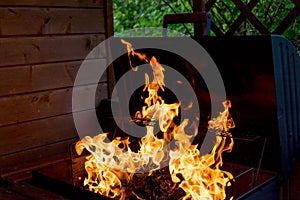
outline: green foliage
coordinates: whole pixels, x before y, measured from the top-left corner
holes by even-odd
[[[165,14],[173,14],[174,12],[179,13],[187,12],[191,12],[191,6],[187,0],[177,0],[173,1],[169,0],[159,0],[155,1],[151,0],[113,0],[114,18],[114,25],[115,31],[118,35],[124,31],[129,30],[134,28],[153,27],[162,27],[163,18]],[[173,28],[177,30],[175,31],[182,32],[186,31],[183,26],[169,26]]]
[[[113,0],[114,18],[114,26],[116,34],[120,34],[125,31],[135,28],[152,27],[162,27],[163,17],[165,14],[184,13],[192,13],[192,0],[155,0],[157,1],[149,0]],[[260,0],[258,4],[251,10],[264,26],[272,32],[273,32],[295,6],[290,0]],[[213,21],[222,32],[226,33],[237,18],[241,14],[239,10],[231,0],[217,0],[213,7],[210,10],[213,16]],[[300,14],[291,24],[283,34],[287,38],[292,41],[297,48],[300,49]],[[235,35],[257,35],[259,33],[247,19],[239,28]],[[168,28],[173,29],[186,35],[193,33],[193,24],[177,25],[169,25]],[[249,3],[249,0],[242,0],[245,4]]]

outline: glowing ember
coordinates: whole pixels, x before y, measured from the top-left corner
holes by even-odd
[[[111,142],[108,141],[107,134],[100,134],[92,138],[88,136],[84,138],[76,144],[76,151],[80,155],[85,148],[92,154],[86,158],[85,167],[88,175],[85,179],[84,184],[88,186],[90,191],[113,198],[124,199],[129,196],[135,195],[138,199],[142,199],[134,190],[134,184],[139,184],[132,180],[138,176],[137,173],[143,173],[147,172],[148,177],[160,169],[162,162],[169,159],[169,167],[170,179],[174,182],[168,184],[171,190],[178,186],[186,193],[183,199],[225,199],[226,195],[225,191],[225,187],[229,185],[233,177],[230,173],[219,169],[222,165],[222,152],[231,150],[233,146],[233,140],[228,130],[234,127],[233,121],[229,114],[230,101],[224,102],[225,111],[221,113],[218,117],[210,121],[208,127],[208,134],[216,134],[216,144],[210,153],[204,156],[200,157],[197,145],[190,145],[190,140],[191,136],[187,135],[184,130],[188,124],[188,120],[184,119],[182,123],[177,127],[172,120],[178,115],[180,103],[166,104],[158,94],[159,89],[164,90],[164,69],[154,57],[149,60],[146,55],[138,53],[134,51],[131,44],[123,40],[121,40],[127,47],[130,64],[133,70],[138,70],[138,67],[133,68],[130,60],[130,56],[137,56],[142,60],[150,64],[153,72],[153,81],[149,82],[149,75],[145,73],[145,86],[144,90],[148,92],[148,96],[145,100],[145,106],[135,114],[135,119],[145,119],[153,123],[158,122],[160,130],[163,134],[162,139],[155,135],[153,124],[149,123],[145,126],[147,131],[145,136],[141,138],[140,145],[140,149],[136,152],[132,151],[129,146],[129,138],[122,139],[118,137]],[[167,154],[164,150],[171,140],[175,140],[175,146]],[[198,127],[194,126],[194,134],[197,134]],[[187,106],[192,108],[192,102]]]

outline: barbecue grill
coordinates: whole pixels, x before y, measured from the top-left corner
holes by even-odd
[[[300,130],[300,58],[294,47],[284,37],[273,35],[271,36],[232,37],[202,37],[194,39],[202,45],[210,55],[216,64],[223,78],[227,97],[232,103],[231,114],[237,126],[231,131],[235,142],[233,152],[224,154],[224,169],[232,173],[235,178],[227,192],[229,197],[233,195],[235,199],[278,199],[280,186],[288,177],[292,170],[299,150]],[[89,192],[83,188],[80,177],[84,176],[84,156],[77,156],[71,145],[70,152],[70,161],[33,172],[32,183],[70,198],[81,198],[98,199],[99,195]],[[202,78],[186,60],[172,53],[156,49],[139,49],[148,55],[154,55],[161,63],[172,67],[191,80],[191,84],[199,100],[201,122],[199,128],[199,133],[193,143],[201,143],[206,133],[206,124],[211,115],[211,105],[214,100],[210,99],[205,83]],[[125,135],[117,126],[111,115],[110,104],[115,102],[109,100],[101,102],[97,110],[100,123],[104,131],[114,132],[114,137]],[[114,61],[116,80],[120,79],[125,72],[129,70],[127,54]],[[177,40],[185,41],[185,38],[173,38],[147,38],[146,42],[159,42],[166,45]],[[130,108],[133,114],[140,106],[138,100],[141,93],[137,90],[135,95],[131,96],[131,101],[135,103]],[[127,38],[126,40],[132,43],[133,47],[143,42],[143,38]],[[114,47],[125,48],[117,38],[111,41]],[[156,183],[147,179],[149,184],[153,191],[161,186]],[[154,191],[148,198],[155,198]],[[138,178],[136,184],[142,185],[146,183],[138,183]],[[163,168],[159,173],[165,173]],[[61,173],[52,173],[57,170]],[[130,83],[125,86],[130,88]],[[180,194],[180,189],[175,193]]]

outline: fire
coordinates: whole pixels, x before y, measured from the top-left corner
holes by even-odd
[[[192,136],[186,134],[184,130],[188,124],[188,120],[184,119],[182,123],[178,126],[174,124],[173,119],[179,114],[180,103],[166,104],[158,94],[160,88],[163,92],[165,87],[164,78],[164,69],[154,56],[149,60],[146,55],[135,52],[130,43],[123,40],[121,40],[127,47],[130,65],[133,70],[138,70],[138,67],[132,67],[130,56],[137,56],[142,60],[146,62],[152,67],[153,79],[151,83],[148,74],[145,74],[145,86],[144,90],[148,92],[148,97],[144,100],[145,106],[135,114],[135,119],[146,119],[146,135],[140,139],[140,148],[137,152],[131,151],[129,138],[116,138],[110,142],[107,138],[107,133],[100,134],[92,138],[87,136],[76,144],[76,151],[80,155],[85,148],[92,154],[86,157],[85,168],[88,175],[84,181],[84,185],[87,185],[90,191],[113,198],[124,199],[129,196],[134,195],[139,199],[143,199],[130,187],[134,184],[132,180],[137,173],[143,173],[148,172],[147,176],[150,176],[155,170],[159,170],[163,161],[169,160],[169,170],[173,183],[183,189],[186,194],[182,199],[226,199],[225,187],[228,186],[233,177],[230,173],[219,169],[222,165],[222,152],[231,150],[233,146],[233,140],[228,130],[234,127],[233,121],[229,114],[230,101],[224,102],[225,111],[216,118],[209,121],[208,134],[216,133],[216,144],[210,153],[204,156],[200,157],[197,145],[190,145],[190,139]],[[153,124],[158,123],[160,130],[163,134],[162,139],[155,135]],[[167,152],[163,149],[168,145],[171,140],[175,140],[175,147]],[[194,134],[197,135],[197,127],[194,127]],[[188,106],[192,107],[192,101]]]
[[[176,140],[180,141],[181,144],[177,146],[175,150],[170,150],[170,156],[171,158],[169,167],[173,182],[180,182],[179,186],[186,192],[186,196],[182,199],[210,199],[214,200],[226,198],[225,187],[230,185],[229,181],[233,179],[233,177],[231,173],[221,170],[222,162],[222,152],[231,150],[233,146],[233,140],[228,130],[234,127],[233,121],[229,114],[229,109],[231,106],[230,101],[225,101],[223,104],[226,110],[216,118],[209,122],[209,129],[208,133],[211,133],[213,129],[216,134],[216,144],[210,153],[202,157],[199,156],[200,153],[196,145],[189,146],[189,137],[185,134],[183,128],[176,132],[174,136]],[[182,179],[177,176],[180,174]],[[184,127],[187,124],[183,124]]]

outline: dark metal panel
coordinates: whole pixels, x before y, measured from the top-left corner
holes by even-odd
[[[300,112],[299,106],[300,106],[300,59],[298,54],[295,48],[288,40],[281,36],[273,35],[272,38],[273,63],[274,65],[274,74],[276,90],[277,110],[278,125],[279,131],[280,142],[281,152],[281,157],[282,175],[284,179],[289,175],[292,170],[294,164],[299,150],[299,141],[300,127],[299,129],[300,120],[299,116]]]
[[[276,179],[275,177],[270,179],[263,184],[260,185],[253,189],[241,196],[236,199],[237,200],[267,200],[265,199],[274,200],[278,200],[279,198],[279,187],[276,181]]]

